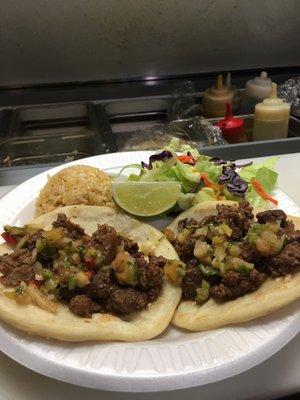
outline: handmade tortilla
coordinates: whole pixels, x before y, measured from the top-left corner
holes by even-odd
[[[169,324],[181,296],[181,288],[175,286],[165,279],[160,297],[146,308],[138,312],[133,313],[123,318],[109,314],[93,314],[92,318],[81,318],[71,313],[66,305],[59,303],[58,312],[54,314],[44,310],[34,305],[20,305],[3,294],[3,290],[9,289],[0,284],[0,318],[17,328],[27,332],[41,336],[54,338],[67,341],[99,341],[105,340],[138,341],[150,339],[161,333]],[[56,219],[59,212],[64,213],[74,222],[83,227],[88,234],[95,232],[98,223],[106,223],[114,227],[120,234],[131,238],[139,244],[141,248],[148,252],[152,250],[156,256],[161,255],[170,259],[178,259],[175,250],[165,237],[157,230],[151,226],[140,222],[111,208],[91,206],[68,206],[41,216],[32,221],[34,225],[47,229],[51,229],[51,224]],[[7,245],[3,244],[0,250],[0,255],[12,251]]]
[[[205,303],[201,305],[189,300],[182,300],[173,317],[172,322],[175,326],[193,331],[201,331],[213,329],[232,324],[242,323],[253,319],[267,315],[300,298],[300,270],[294,274],[279,278],[272,279],[270,278],[265,281],[260,288],[253,292],[231,301],[220,303],[211,298]],[[177,233],[177,226],[179,221],[185,218],[193,218],[200,221],[206,216],[216,214],[216,202],[210,202],[197,205],[181,214],[172,222],[168,228]],[[300,218],[289,216],[287,217],[294,222],[296,229],[300,229]],[[229,201],[222,202],[222,204],[232,205],[237,204]]]

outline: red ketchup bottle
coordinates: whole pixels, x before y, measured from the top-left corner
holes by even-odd
[[[231,103],[226,103],[226,114],[225,118],[217,122],[215,125],[219,127],[225,140],[229,143],[239,143],[246,142],[247,138],[245,132],[243,119],[239,118],[235,118],[232,114],[232,107]]]

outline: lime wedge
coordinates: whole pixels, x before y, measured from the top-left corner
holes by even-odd
[[[114,182],[112,185],[112,191],[115,202],[124,210],[133,215],[147,217],[158,215],[172,208],[176,203],[181,192],[181,184],[174,182]]]

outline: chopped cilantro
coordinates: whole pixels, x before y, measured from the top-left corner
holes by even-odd
[[[205,276],[214,276],[219,275],[219,273],[218,269],[215,268],[210,266],[204,266],[203,264],[199,264],[198,267]]]
[[[70,276],[68,279],[68,289],[71,290],[75,289],[76,285],[77,285],[76,280],[73,276]]]

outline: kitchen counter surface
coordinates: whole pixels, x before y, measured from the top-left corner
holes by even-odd
[[[108,392],[88,389],[64,383],[45,377],[22,366],[0,353],[0,400],[48,400],[52,399],[75,400],[95,400],[101,398],[108,400],[133,400],[142,398],[146,400],[164,400],[172,396],[172,400],[177,400],[187,397],[191,400],[197,399],[208,400],[216,400],[225,396],[226,399],[247,400],[273,399],[290,394],[300,393],[300,335],[298,334],[292,341],[276,354],[258,366],[237,376],[212,384],[190,389],[175,391],[171,393],[165,392],[156,393],[136,394]],[[300,153],[281,155],[276,168],[279,173],[279,188],[291,197],[300,206],[300,177],[299,173],[300,159]],[[14,187],[10,186],[2,186],[0,181],[0,197]]]

